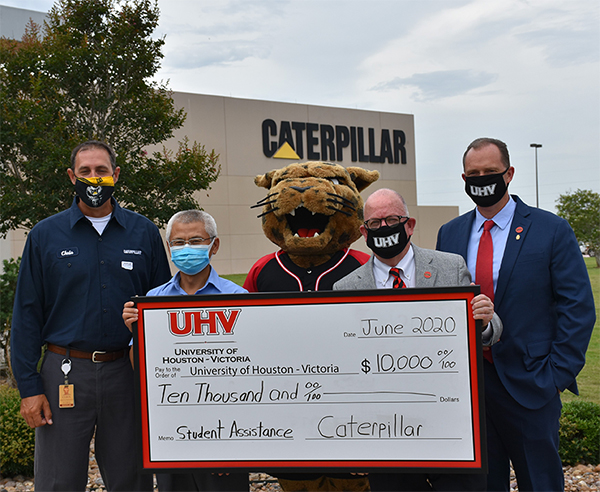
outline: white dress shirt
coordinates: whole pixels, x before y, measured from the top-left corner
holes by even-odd
[[[400,270],[400,276],[407,288],[412,288],[416,286],[415,277],[416,266],[415,268],[414,252],[411,245],[408,250],[406,255],[394,266]],[[393,267],[384,263],[375,256],[373,264],[373,272],[378,290],[379,289],[384,288],[393,288],[393,282],[394,278],[390,273],[390,269]]]

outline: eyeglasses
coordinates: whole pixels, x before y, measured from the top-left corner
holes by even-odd
[[[370,230],[375,230],[379,229],[385,220],[386,225],[390,227],[394,227],[401,223],[404,224],[411,217],[405,216],[392,215],[384,218],[376,218],[370,219],[364,222],[365,227]],[[403,223],[401,219],[406,219]]]
[[[175,239],[169,242],[170,247],[174,248],[184,247],[187,243],[191,246],[199,246],[208,241],[209,241],[215,238],[213,237],[204,238],[200,237],[195,237],[188,240],[180,239]]]

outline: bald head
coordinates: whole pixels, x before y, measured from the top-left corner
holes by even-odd
[[[409,212],[404,198],[397,192],[391,189],[384,188],[376,191],[369,196],[364,205],[364,213],[365,221],[370,219],[375,210],[382,208],[393,211],[386,215],[392,215],[409,216]]]

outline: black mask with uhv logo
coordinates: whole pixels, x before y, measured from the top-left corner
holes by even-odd
[[[476,204],[481,207],[489,207],[494,205],[500,201],[505,194],[508,187],[504,180],[504,175],[508,171],[508,167],[504,172],[500,173],[477,176],[465,176],[465,191]]]
[[[376,230],[371,230],[367,229],[367,246],[377,255],[385,259],[389,259],[398,255],[404,250],[410,239],[407,234],[405,226],[408,219],[392,227],[382,226]]]

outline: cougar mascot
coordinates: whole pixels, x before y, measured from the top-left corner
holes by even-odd
[[[379,178],[379,172],[325,162],[305,162],[292,164],[256,177],[256,185],[268,189],[267,196],[253,207],[262,207],[262,226],[265,236],[281,249],[258,260],[251,269],[243,286],[250,292],[303,291],[331,290],[335,282],[369,260],[369,255],[348,247],[361,236],[359,228],[363,221],[363,203],[360,192]],[[283,491],[356,491],[369,490],[367,477],[349,474],[277,473]]]

